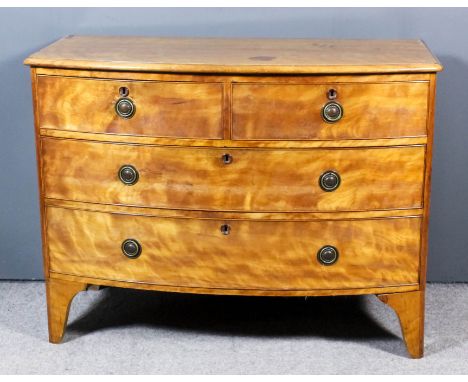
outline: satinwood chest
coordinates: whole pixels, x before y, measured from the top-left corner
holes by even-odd
[[[47,289],[50,342],[62,340],[70,303],[75,294],[92,286],[109,286],[177,292],[264,296],[309,296],[375,294],[397,312],[410,355],[422,357],[428,219],[436,73],[442,67],[421,41],[331,40],[208,39],[68,36],[30,56],[25,63],[31,66],[40,190],[44,267]]]

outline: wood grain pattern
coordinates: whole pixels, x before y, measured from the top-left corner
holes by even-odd
[[[441,70],[441,65],[421,41],[409,40],[322,40],[300,39],[227,39],[205,38],[172,38],[117,36],[68,36],[32,55],[24,63],[31,66],[126,71],[147,71],[205,73],[324,73],[368,73],[433,72]]]
[[[226,221],[140,217],[47,207],[50,271],[74,275],[125,281],[152,282],[162,285],[239,289],[280,289],[365,288],[417,283],[419,273],[419,231],[421,218],[382,219],[356,221],[288,222]],[[338,262],[331,266],[323,266],[317,260],[317,251],[324,245],[333,245],[341,252]],[[127,238],[137,239],[142,247],[142,254],[136,259],[129,259],[122,254],[120,245]],[[223,235],[220,231],[221,224],[228,224],[232,227],[230,235]]]
[[[74,282],[56,279],[47,278],[46,281],[47,309],[48,315],[49,339],[50,343],[60,343],[63,337],[68,317],[71,302],[76,294],[86,289],[87,285],[81,282]]]
[[[428,142],[426,136],[406,138],[362,139],[320,140],[250,140],[206,139],[170,138],[162,137],[135,136],[112,134],[92,133],[61,130],[46,128],[39,129],[41,135],[45,137],[66,138],[80,140],[95,141],[99,141],[111,143],[131,143],[156,146],[166,146],[215,147],[224,148],[228,147],[237,148],[271,148],[290,149],[301,148],[305,149],[310,148],[332,148],[373,147],[404,146],[424,145]]]
[[[72,296],[92,284],[173,292],[270,296],[290,296],[375,294],[397,312],[409,353],[416,358],[423,355],[424,297],[427,262],[427,249],[436,72],[443,68],[421,41],[333,40],[209,39],[69,36],[30,56],[24,63],[31,65],[40,194],[44,266],[47,288],[50,342],[61,341]],[[327,102],[326,91],[335,88],[345,116],[335,124],[326,124],[321,117],[321,107]],[[117,117],[114,108],[121,85],[128,88],[137,110],[134,117],[127,120]],[[326,193],[318,187],[318,178],[326,169],[339,172],[342,182],[337,191]],[[117,172],[122,164],[133,164],[141,174],[137,185],[127,187],[118,180]],[[341,253],[338,262],[331,266],[320,265],[315,254],[324,245],[335,245]],[[129,236],[142,242],[143,255],[131,261],[121,253],[120,243]],[[233,162],[226,166],[220,159],[225,152],[233,155]],[[230,235],[220,234],[221,223],[231,225]]]
[[[208,73],[150,72],[128,71],[88,70],[45,67],[35,67],[37,75],[55,76],[62,77],[72,77],[104,79],[156,81],[173,82],[200,82],[267,83],[284,83],[317,84],[346,82],[359,83],[378,83],[411,82],[429,81],[431,77],[431,73],[418,72],[416,73],[402,73],[388,74],[375,72],[373,73],[362,73],[358,75],[348,74],[326,74],[316,75],[298,74],[290,75],[287,73],[283,75],[275,74],[267,74],[255,73],[247,75],[238,74]]]
[[[91,284],[88,289],[97,286],[127,288],[154,291],[177,293],[205,294],[214,295],[264,296],[281,296],[285,297],[298,296],[341,296],[354,295],[409,292],[418,290],[418,283],[400,285],[370,288],[318,289],[313,290],[309,289],[304,290],[298,289],[293,290],[263,289],[237,289],[215,288],[206,288],[164,285],[151,283],[120,281],[94,278],[58,273],[52,271],[49,276],[53,279]]]
[[[421,248],[420,261],[421,265],[420,270],[420,280],[421,290],[425,290],[426,286],[427,265],[428,249],[428,236],[429,228],[430,206],[431,183],[432,165],[432,157],[434,133],[434,119],[435,107],[436,85],[436,77],[434,74],[431,79],[428,104],[429,104],[427,123],[428,139],[426,147],[424,185],[424,214],[423,223],[421,231]]]
[[[41,128],[52,128],[86,132],[154,136],[223,139],[223,84],[217,83],[176,82],[122,81],[56,77],[52,76],[39,76],[37,81],[38,121]],[[127,87],[129,91],[129,98],[134,102],[136,109],[135,115],[129,119],[119,117],[115,110],[115,104],[120,97],[119,87]]]
[[[233,128],[233,139],[356,139],[426,136],[427,103],[429,86],[425,81],[417,83],[382,83],[378,84],[348,83],[306,85],[293,83],[287,84],[233,84]],[[328,123],[323,120],[321,113],[323,106],[328,102],[327,93],[330,88],[336,89],[338,96],[336,100],[344,109],[343,118],[336,123]]]
[[[278,221],[299,221],[344,220],[367,219],[382,218],[417,217],[421,217],[423,212],[423,208],[392,210],[347,211],[321,212],[255,212],[233,211],[216,211],[173,209],[127,206],[123,205],[101,204],[46,198],[44,198],[45,205],[51,206],[90,211],[116,213],[139,216],[169,217],[202,219],[233,220],[246,220],[251,219],[255,220]]]
[[[64,199],[89,202],[186,209],[257,211],[353,211],[379,209],[414,208],[421,207],[423,173],[424,169],[424,147],[342,150],[268,150],[216,149],[157,147],[106,144],[46,138],[42,141],[45,194],[48,198]],[[326,170],[336,170],[341,176],[341,186],[333,192],[324,192],[319,185],[319,178]],[[124,185],[118,178],[119,167],[131,163],[140,173],[139,182],[132,186]],[[233,162],[226,166],[221,160],[221,156],[227,151],[233,156]]]
[[[31,83],[33,103],[34,121],[34,125],[35,147],[37,172],[39,205],[41,228],[41,248],[43,263],[43,269],[45,279],[49,278],[49,266],[48,257],[46,249],[46,228],[45,205],[43,190],[42,173],[42,155],[40,134],[40,130],[38,122],[37,105],[37,81],[36,68],[31,68]]]
[[[415,292],[398,293],[378,295],[377,297],[383,302],[393,308],[399,319],[402,332],[408,351],[412,358],[422,358],[424,353],[424,315],[425,295],[424,291],[413,291]]]

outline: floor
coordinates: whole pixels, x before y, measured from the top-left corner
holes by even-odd
[[[392,310],[372,296],[344,297],[290,298],[230,297],[159,293],[110,288],[95,292],[91,291],[79,294],[73,301],[67,332],[61,346],[47,343],[47,329],[44,282],[0,282],[0,374],[276,374],[468,374],[468,284],[432,284],[428,286],[426,308],[426,356],[420,360],[409,359],[402,341],[398,321]]]

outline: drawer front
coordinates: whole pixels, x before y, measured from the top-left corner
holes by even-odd
[[[307,222],[237,221],[202,220],[122,215],[47,207],[47,240],[51,271],[81,276],[126,281],[135,281],[178,286],[244,289],[309,289],[364,288],[418,283],[420,234],[420,218],[402,218],[362,220]],[[338,252],[338,260],[332,265],[322,265],[318,260],[317,254],[323,246],[334,246]],[[141,246],[141,255],[136,258],[127,258],[122,251],[122,243],[128,239],[136,240]],[[226,223],[231,227],[228,235],[223,234],[219,228]]]
[[[424,82],[402,83],[349,83],[301,85],[295,84],[233,84],[232,106],[233,122],[233,139],[289,139],[293,140],[352,139],[368,139],[425,136],[428,105],[428,83]],[[329,102],[338,102],[342,107],[342,118],[334,123],[327,123],[322,116],[322,108]],[[335,90],[336,99],[328,100],[328,92],[331,88]]]
[[[394,148],[284,150],[214,149],[111,144],[46,138],[42,140],[43,164],[43,180],[45,196],[51,198],[110,204],[120,204],[141,206],[230,211],[347,211],[421,207],[425,148],[417,146]],[[320,180],[328,170],[335,172],[341,178],[337,190],[328,192],[321,189]],[[134,185],[126,185],[119,178],[119,170],[129,164],[139,175]],[[226,165],[222,158],[226,153],[232,162]]]
[[[223,138],[222,110],[223,96],[223,86],[219,83],[160,82],[142,81],[127,81],[39,76],[37,83],[38,119],[40,127],[86,132],[137,135],[161,137],[179,137],[219,139]],[[130,100],[135,108],[133,116],[129,118],[120,117],[116,111],[116,103],[122,98]],[[120,94],[120,88],[128,88],[128,96],[123,98]]]

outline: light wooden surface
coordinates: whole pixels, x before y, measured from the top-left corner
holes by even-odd
[[[51,128],[100,133],[154,136],[219,139],[223,138],[223,85],[219,83],[167,82],[92,80],[80,78],[68,78],[48,76],[39,76],[37,84],[38,112],[38,122],[41,128]],[[129,98],[135,103],[136,111],[132,118],[126,119],[118,116],[115,110],[115,104],[120,97],[119,90],[123,86],[129,90]]]
[[[418,291],[418,284],[409,284],[383,287],[367,288],[360,288],[354,289],[350,288],[340,289],[319,289],[313,290],[309,289],[305,290],[263,289],[231,289],[205,288],[163,285],[152,283],[133,282],[110,280],[64,274],[51,271],[50,278],[54,279],[74,282],[87,283],[94,285],[122,288],[127,288],[152,291],[156,291],[176,293],[185,293],[198,294],[217,295],[221,294],[226,295],[249,296],[278,296],[289,297],[294,296],[299,297],[322,296],[345,296],[371,294],[411,292],[410,291]]]
[[[234,211],[217,211],[173,209],[130,206],[126,205],[100,204],[48,198],[44,198],[44,202],[46,206],[51,206],[89,211],[116,213],[127,214],[137,216],[170,217],[177,218],[209,219],[224,220],[247,220],[251,219],[265,221],[306,221],[339,220],[369,219],[380,218],[421,217],[423,213],[423,208],[379,210],[357,211],[308,212],[256,212]]]
[[[423,203],[424,207],[423,222],[421,234],[420,275],[420,288],[424,291],[426,287],[427,266],[428,248],[429,221],[430,213],[430,206],[431,184],[433,150],[434,130],[434,119],[436,95],[436,75],[432,74],[429,96],[428,121],[427,132],[428,130],[428,138],[426,146],[426,151],[424,183],[424,199]]]
[[[49,341],[52,343],[59,343],[62,339],[67,321],[71,302],[74,296],[78,293],[86,289],[86,284],[79,282],[73,282],[64,280],[47,278],[46,283],[47,306],[49,333]]]
[[[290,84],[273,84],[257,83],[232,85],[232,139],[315,139],[319,140],[342,139],[355,139],[413,137],[426,135],[427,102],[429,86],[427,82],[377,83],[344,83],[303,85],[291,80]],[[321,113],[323,106],[328,102],[327,93],[329,89],[335,89],[338,95],[336,99],[343,107],[343,118],[335,123],[328,123],[323,120]]]
[[[423,357],[424,351],[424,313],[425,291],[415,291],[413,292],[400,293],[377,295],[380,300],[394,309],[399,319],[404,340],[406,344],[409,354],[414,358],[419,358]]]
[[[397,311],[410,355],[422,357],[424,304],[436,72],[443,68],[421,41],[207,39],[69,36],[29,57],[25,62],[31,66],[41,203],[44,268],[47,284],[50,342],[58,342],[62,337],[71,298],[90,284],[189,293],[285,296],[375,294]],[[331,87],[339,92],[336,100],[344,107],[344,117],[334,125],[322,121],[321,111]],[[114,109],[121,85],[128,88],[137,113],[127,121],[117,117]],[[339,172],[342,182],[337,191],[326,193],[318,187],[318,177],[327,169]],[[335,245],[341,253],[337,263],[327,267],[317,262],[317,250],[324,245]],[[133,164],[141,174],[135,186],[123,186],[116,175],[122,164]],[[121,253],[120,242],[129,237],[139,240],[144,248],[141,257],[129,260]],[[226,165],[220,161],[224,152],[233,155],[233,163]],[[231,225],[230,235],[220,234],[221,223]]]
[[[34,123],[34,131],[37,173],[38,183],[38,193],[41,230],[41,246],[43,261],[43,271],[46,281],[49,276],[49,271],[48,254],[46,248],[46,228],[45,205],[45,201],[43,196],[42,163],[41,140],[40,128],[38,123],[37,92],[37,74],[35,68],[31,68],[30,75],[31,73],[32,97],[33,101]]]
[[[40,75],[37,83],[38,101],[38,123],[42,129],[61,129],[83,132],[161,137],[220,139],[224,137],[238,139],[306,140],[367,139],[417,137],[425,137],[429,82],[424,80],[393,82],[391,75],[370,78],[365,82],[350,79],[346,80],[335,77],[315,83],[305,84],[303,79],[277,77],[270,79],[271,83],[245,83],[234,77],[226,77],[222,80],[188,78],[184,76],[174,77],[168,82],[154,81],[116,80]],[[338,122],[331,124],[322,119],[321,110],[328,101],[326,96],[329,89],[335,89],[338,95],[337,100],[344,107],[344,117]],[[129,97],[136,105],[136,114],[130,119],[120,118],[114,110],[121,86],[130,90]]]
[[[270,73],[249,73],[248,75],[236,73],[191,73],[169,72],[154,72],[105,70],[93,69],[80,69],[45,67],[33,67],[38,76],[47,76],[70,77],[88,78],[101,79],[146,81],[183,82],[222,82],[249,83],[282,83],[286,84],[294,80],[302,84],[317,84],[345,82],[362,83],[376,83],[385,82],[389,83],[398,82],[414,82],[429,81],[433,72],[381,73],[362,73],[358,75],[352,74],[334,74],[334,73],[315,75],[307,74]]]
[[[45,197],[88,202],[183,209],[294,212],[309,211],[351,211],[418,208],[422,206],[422,188],[425,150],[423,146],[393,148],[288,150],[218,149],[167,147],[155,147],[84,142],[80,141],[43,138],[42,145],[44,187]],[[328,170],[335,170],[341,176],[341,184],[334,192],[326,192],[320,189],[319,177]],[[134,166],[139,173],[139,180],[134,186],[122,184],[117,175],[120,167],[125,164]],[[220,158],[227,152],[233,157],[231,164],[224,164]]]
[[[342,221],[304,222],[230,221],[141,217],[47,207],[48,229],[48,246],[51,271],[66,274],[112,280],[154,283],[162,285],[232,289],[317,289],[366,288],[413,284],[418,282],[419,272],[420,218],[409,218]],[[317,261],[317,252],[325,245],[333,245],[339,250],[339,259],[333,266],[325,266]],[[129,259],[121,253],[121,243],[128,238],[139,240],[143,251],[137,259]],[[219,228],[224,224],[231,225],[230,235],[223,235]]]
[[[68,36],[30,56],[24,63],[33,66],[66,68],[142,71],[221,73],[310,73],[314,74],[335,73],[377,73],[433,72],[441,70],[441,65],[421,41],[413,40],[322,40],[300,39],[258,39],[174,38],[107,36]]]
[[[157,146],[195,147],[242,148],[268,148],[291,149],[328,148],[352,148],[402,146],[426,145],[427,141],[427,136],[400,138],[366,139],[313,140],[241,140],[219,139],[200,139],[180,138],[156,137],[116,134],[96,133],[81,132],[58,129],[44,128],[40,128],[40,135],[44,137],[61,138],[112,143],[121,143]]]

